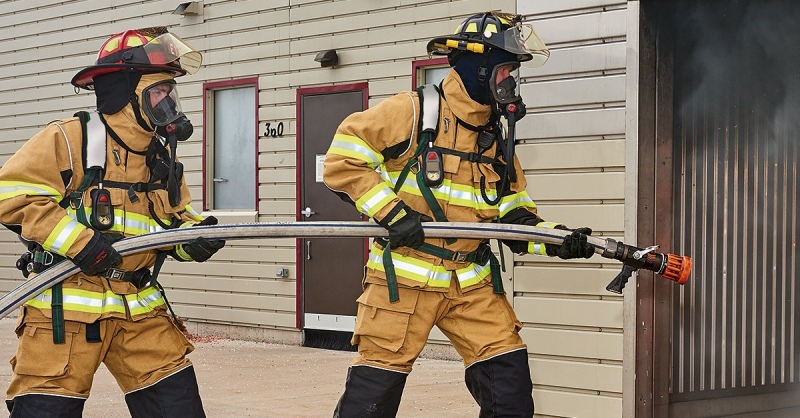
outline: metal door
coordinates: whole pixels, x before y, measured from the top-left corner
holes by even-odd
[[[367,238],[314,238],[316,239],[298,239],[301,275],[302,327],[304,331],[304,345],[331,348],[349,349],[349,339],[353,330],[357,308],[356,299],[360,295],[366,252]],[[300,185],[298,193],[298,221],[362,221],[363,219],[354,206],[343,201],[326,187],[322,179],[322,162],[337,128],[345,117],[366,107],[366,84],[298,90],[299,118],[298,138]],[[321,346],[319,339],[328,341]],[[331,340],[340,341],[336,344],[330,344]]]

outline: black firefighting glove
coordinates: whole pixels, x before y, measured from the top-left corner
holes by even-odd
[[[186,255],[193,261],[198,262],[205,262],[226,244],[225,240],[209,240],[202,237],[199,237],[185,244],[177,246],[175,250],[177,257],[173,257],[186,262]],[[219,222],[215,217],[209,216],[202,221],[192,226],[206,226],[215,225]]]
[[[72,260],[81,270],[84,273],[88,275],[97,275],[106,270],[122,263],[122,257],[112,246],[110,241],[101,233],[95,232],[87,244]]]
[[[563,244],[559,245],[549,244],[544,244],[548,255],[557,256],[562,259],[587,258],[591,258],[594,254],[594,245],[587,243],[587,236],[591,235],[593,229],[586,227],[581,227],[572,231],[572,234],[566,236]],[[557,229],[567,229],[566,227]]]
[[[430,222],[434,220],[426,215],[417,212],[413,210],[404,203],[400,202],[381,220],[376,222],[380,225],[387,229],[389,233],[389,241],[392,248],[405,246],[413,248],[419,248],[424,242],[425,238],[422,226],[422,222]]]

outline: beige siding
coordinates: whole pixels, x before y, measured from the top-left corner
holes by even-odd
[[[432,1],[428,0],[260,1],[204,0],[204,16],[184,18],[170,14],[177,2],[120,0],[62,1],[22,0],[0,4],[0,164],[47,122],[94,106],[94,96],[86,92],[75,93],[69,81],[75,72],[92,62],[101,43],[119,28],[165,25],[204,53],[204,66],[198,74],[180,79],[182,105],[196,127],[194,138],[179,146],[196,208],[201,208],[203,82],[258,77],[259,129],[266,123],[285,123],[283,138],[258,138],[259,198],[254,221],[294,221],[296,214],[296,88],[368,82],[370,107],[397,91],[411,88],[411,61],[427,58],[423,49],[430,38],[451,31],[469,12],[494,9],[516,10],[534,20],[541,38],[551,47],[551,60],[541,69],[523,71],[523,91],[529,113],[519,125],[517,153],[525,167],[531,193],[544,219],[594,227],[596,234],[618,238],[624,235],[625,28],[626,2],[619,0],[486,0]],[[554,416],[620,417],[622,401],[622,299],[603,290],[620,265],[598,257],[569,263],[542,257],[516,257],[513,273],[513,304],[525,327],[522,334],[529,346],[538,413]],[[162,280],[178,313],[192,320],[295,332],[296,250],[294,239],[229,242],[220,254],[205,264],[167,262]],[[11,290],[22,279],[13,265],[23,247],[5,230],[0,233],[0,292]],[[334,47],[339,52],[341,66],[334,70],[320,67],[313,59],[317,52]],[[288,278],[274,277],[276,268],[288,268]],[[241,222],[242,216],[219,216],[227,222]]]
[[[534,2],[518,1],[518,11],[535,20],[538,33],[551,49],[551,58],[544,67],[534,70],[522,69],[525,80],[522,89],[529,112],[518,128],[518,135],[522,142],[516,149],[526,173],[530,192],[543,219],[562,222],[571,227],[591,226],[595,235],[619,238],[624,234],[625,170],[625,33],[626,5],[624,1],[578,0],[540,0]],[[537,413],[556,416],[622,417],[623,306],[622,297],[611,295],[604,287],[619,273],[620,264],[596,256],[591,259],[564,262],[557,259],[534,256],[516,256],[514,274],[514,308],[524,326],[522,334],[529,348]]]

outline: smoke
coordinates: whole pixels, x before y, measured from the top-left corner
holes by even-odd
[[[676,110],[699,98],[745,93],[748,103],[773,124],[770,138],[790,126],[792,131],[800,126],[800,0],[736,0],[714,1],[678,0],[675,9],[676,43],[675,47],[676,89],[682,90],[684,99]]]

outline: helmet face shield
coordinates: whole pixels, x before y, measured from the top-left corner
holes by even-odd
[[[493,70],[490,80],[490,90],[492,95],[492,99],[498,104],[502,105],[521,101],[519,82],[519,71],[520,63],[516,61],[496,65]]]
[[[147,55],[150,64],[159,65],[175,64],[190,74],[196,73],[199,69],[202,62],[202,55],[187,44],[176,35],[169,33],[164,33],[151,40],[142,47]]]
[[[144,89],[142,93],[142,107],[145,113],[153,124],[157,126],[165,126],[184,116],[181,108],[176,85],[174,80],[166,80],[154,84]]]
[[[519,61],[525,66],[531,68],[537,68],[543,65],[549,59],[549,50],[536,33],[532,25],[526,24],[518,24],[511,27],[499,34],[485,33],[487,43],[505,51],[516,54],[520,57]]]

